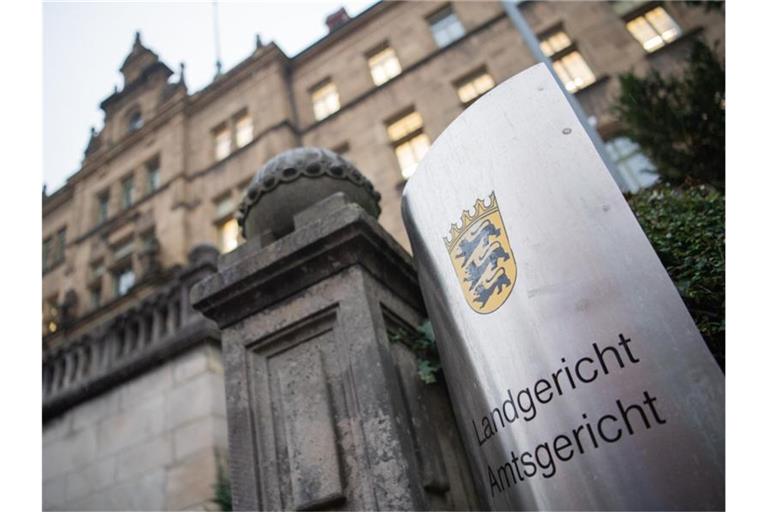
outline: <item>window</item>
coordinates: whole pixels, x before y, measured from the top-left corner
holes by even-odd
[[[228,194],[215,201],[215,208],[217,236],[217,240],[220,252],[223,254],[231,251],[237,247],[243,242],[239,232],[239,227],[236,220],[233,216],[235,206],[232,194]]]
[[[50,260],[51,259],[52,247],[53,242],[52,238],[48,238],[43,241],[42,253],[43,265],[43,272],[49,269],[51,265]]]
[[[543,38],[540,42],[540,47],[545,54],[549,57],[571,46],[572,42],[566,33],[559,29],[558,31]]]
[[[89,289],[90,293],[91,308],[95,310],[101,307],[102,302],[101,293],[101,286],[94,286]]]
[[[483,94],[494,87],[495,83],[492,77],[487,71],[484,70],[474,74],[467,78],[460,80],[457,85],[457,92],[460,99],[464,104],[469,104]]]
[[[51,269],[64,260],[66,229],[62,227],[54,236],[46,238],[43,242],[43,270],[44,272]]]
[[[227,253],[238,247],[239,243],[239,227],[235,218],[230,218],[230,219],[222,223],[218,227],[218,239],[219,249],[222,254]]]
[[[56,297],[55,295],[45,300],[43,306],[43,335],[52,334],[58,330],[59,318],[59,312]]]
[[[246,113],[244,113],[236,118],[235,125],[235,134],[236,144],[238,148],[245,146],[253,140],[253,124],[251,116]]]
[[[130,114],[129,118],[128,127],[129,132],[135,131],[139,129],[143,126],[143,119],[140,111],[137,110]]]
[[[651,52],[678,38],[681,34],[681,29],[677,24],[669,15],[664,8],[659,6],[652,9],[640,16],[634,18],[626,23],[627,29],[644,48],[647,52]]]
[[[114,248],[113,253],[113,257],[116,262],[122,259],[129,257],[133,251],[133,240],[131,239],[119,244]]]
[[[450,6],[441,10],[429,18],[432,34],[437,45],[441,48],[446,46],[463,36],[465,32],[461,22],[455,14]]]
[[[114,273],[114,290],[115,296],[120,297],[126,295],[135,284],[135,276],[133,270],[130,266],[126,266]]]
[[[215,202],[215,211],[216,219],[220,219],[224,217],[228,216],[233,213],[234,209],[234,202],[230,194],[228,194],[219,197]]]
[[[146,176],[147,180],[146,189],[146,193],[149,194],[153,193],[159,188],[160,184],[160,164],[159,157],[151,160],[147,163]]]
[[[573,92],[577,91],[595,82],[595,76],[578,51],[574,50],[561,58],[553,62],[553,67],[568,91]]]
[[[374,82],[377,86],[385,83],[401,73],[401,67],[393,48],[387,47],[371,55],[368,60],[371,74]]]
[[[339,96],[335,84],[329,80],[315,87],[311,92],[314,114],[317,121],[324,119],[333,113],[339,110],[340,106]]]
[[[100,277],[104,274],[105,270],[105,266],[104,261],[100,260],[91,264],[91,279],[94,280]]]
[[[627,182],[632,192],[652,185],[658,178],[655,167],[651,161],[643,154],[638,144],[629,138],[624,136],[618,136],[606,142],[606,150],[620,172]]]
[[[134,243],[133,239],[129,239],[113,247],[113,260],[120,267],[113,272],[114,295],[118,297],[125,295],[133,286],[135,282],[135,275],[132,268],[131,261],[131,257],[134,247]]]
[[[61,228],[56,235],[56,255],[54,265],[64,260],[65,253],[66,237],[66,228]]]
[[[540,47],[547,56],[552,58],[552,64],[555,71],[567,90],[571,92],[577,91],[595,82],[595,76],[570,38],[564,31],[558,30],[540,38]]]
[[[429,139],[423,131],[423,120],[418,112],[412,111],[389,123],[387,127],[387,133],[394,146],[395,153],[397,157],[403,178],[408,179],[415,171],[418,164],[431,145]]]
[[[231,136],[229,128],[222,124],[220,127],[215,129],[213,133],[215,158],[217,162],[227,157],[231,151]]]
[[[109,209],[109,191],[104,191],[97,196],[97,223],[100,224],[104,222],[108,219]]]
[[[127,176],[121,183],[122,197],[122,208],[125,209],[129,208],[133,205],[134,201],[134,189],[133,176]]]

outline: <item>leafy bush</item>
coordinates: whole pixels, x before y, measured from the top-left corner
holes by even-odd
[[[232,500],[230,484],[229,480],[221,463],[217,463],[216,480],[214,484],[214,496],[213,500],[219,507],[221,511],[225,512],[232,511]]]
[[[676,188],[664,184],[629,197],[628,201],[638,220],[672,279],[710,349],[721,368],[725,369],[725,196],[713,187],[703,186]]]
[[[614,111],[625,128],[628,136],[637,142],[656,165],[662,179],[672,184],[691,183],[706,183],[724,191],[725,183],[725,71],[716,54],[699,40],[692,42],[689,63],[681,76],[662,76],[656,70],[641,78],[630,73],[619,75],[621,89]]]
[[[403,343],[414,351],[417,359],[418,369],[418,374],[421,380],[427,384],[431,384],[436,382],[441,370],[441,366],[436,346],[435,337],[432,325],[429,320],[425,320],[418,328],[417,332],[412,331],[401,328],[388,331],[388,335],[390,342],[399,342]]]

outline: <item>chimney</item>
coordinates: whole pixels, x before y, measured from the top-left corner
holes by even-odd
[[[350,18],[343,6],[340,9],[333,13],[327,16],[325,21],[328,28],[329,32],[332,32],[339,28],[349,20]]]

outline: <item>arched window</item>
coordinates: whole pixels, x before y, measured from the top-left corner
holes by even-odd
[[[143,119],[140,110],[137,109],[129,115],[128,128],[129,132],[135,131],[139,129],[143,126]]]
[[[611,139],[606,142],[606,149],[609,155],[624,178],[631,192],[635,192],[640,189],[648,187],[654,184],[658,178],[655,166],[641,150],[640,146],[630,138],[625,136],[618,136]]]

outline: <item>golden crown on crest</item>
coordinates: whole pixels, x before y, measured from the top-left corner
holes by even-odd
[[[443,237],[446,247],[450,252],[456,244],[462,237],[467,230],[479,219],[488,215],[493,212],[499,210],[495,196],[495,192],[492,192],[489,197],[490,203],[486,206],[485,201],[479,198],[476,201],[474,207],[474,214],[470,214],[469,210],[463,210],[460,220],[460,225],[452,224],[448,237]]]

